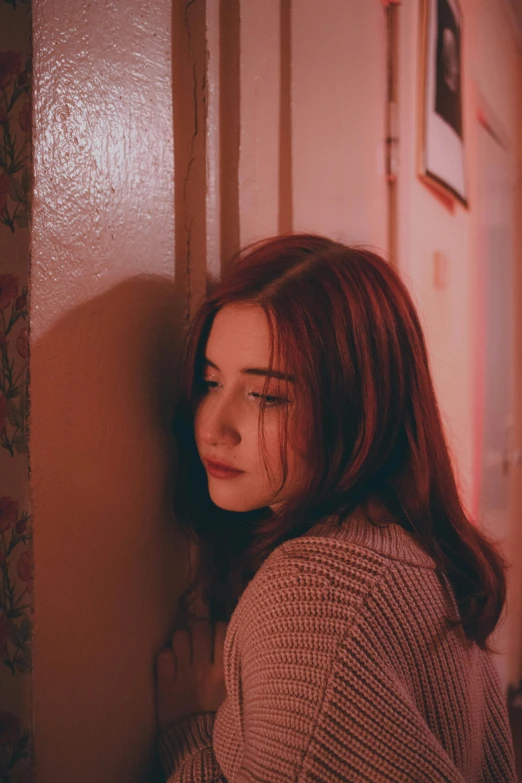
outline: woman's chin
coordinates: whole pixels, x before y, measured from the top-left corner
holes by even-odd
[[[212,501],[215,505],[223,510],[240,513],[252,511],[259,509],[264,504],[252,503],[252,499],[246,499],[230,497],[226,497],[225,493],[209,491],[210,497]]]

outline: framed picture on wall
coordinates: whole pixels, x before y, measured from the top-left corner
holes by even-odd
[[[464,156],[462,82],[462,16],[458,0],[421,0],[420,91],[419,176],[432,186],[467,206],[466,178]]]

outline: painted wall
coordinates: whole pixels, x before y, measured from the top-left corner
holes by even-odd
[[[168,436],[172,403],[175,362],[186,298],[181,275],[175,275],[171,42],[171,2],[86,2],[37,0],[34,4],[35,114],[31,305],[32,361],[31,465],[35,526],[35,589],[37,596],[34,653],[34,713],[35,747],[39,783],[74,781],[144,781],[148,773],[154,736],[153,667],[155,655],[168,641],[168,630],[184,560],[169,516],[168,474],[172,458]]]

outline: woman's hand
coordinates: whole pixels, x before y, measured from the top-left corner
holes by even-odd
[[[161,731],[175,721],[193,714],[217,711],[226,696],[223,665],[223,649],[228,623],[220,622],[212,623],[208,620],[192,620],[190,630],[178,630],[173,634],[172,647],[162,650],[157,657],[156,670],[156,709],[158,730]]]

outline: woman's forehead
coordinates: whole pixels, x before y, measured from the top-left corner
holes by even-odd
[[[260,306],[226,305],[215,316],[206,346],[207,354],[215,353],[229,361],[244,355],[257,355],[261,359],[268,360],[270,347],[270,329],[266,315]]]
[[[270,326],[267,315],[259,305],[226,305],[215,316],[205,349],[205,357],[215,366],[221,370],[230,369],[244,370],[250,368],[268,368],[270,361]],[[273,367],[282,371],[276,356],[274,356]]]

